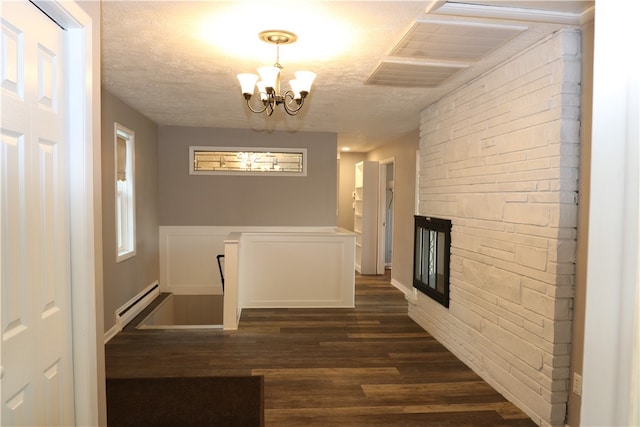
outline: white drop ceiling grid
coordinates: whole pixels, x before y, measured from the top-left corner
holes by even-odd
[[[525,25],[510,25],[457,21],[423,20],[415,22],[412,26],[369,77],[366,84],[405,87],[433,88],[440,85],[457,72],[482,59],[501,46],[527,30]]]

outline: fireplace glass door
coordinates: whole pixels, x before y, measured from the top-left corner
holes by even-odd
[[[414,253],[414,265],[413,286],[420,291],[447,307],[449,306],[449,270],[451,221],[442,219],[419,216],[415,216]]]

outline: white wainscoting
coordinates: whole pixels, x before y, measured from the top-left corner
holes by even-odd
[[[217,254],[224,254],[224,239],[232,230],[225,227],[179,226],[161,226],[159,230],[160,248],[160,288],[162,292],[171,292],[178,295],[183,294],[189,295],[204,294],[222,294],[222,285],[216,258]]]
[[[238,296],[240,308],[275,307],[354,307],[355,259],[355,235],[345,230],[334,230],[333,232],[313,233],[304,232],[288,233],[243,233],[240,242]]]
[[[231,292],[237,292],[237,309],[252,307],[354,307],[355,261],[355,236],[352,232],[332,227],[224,227],[202,226],[161,226],[159,231],[160,237],[160,288],[162,292],[171,292],[175,294],[222,294],[222,285],[215,255],[225,254],[225,240],[232,233],[239,237],[236,284],[225,282],[225,286],[238,286]],[[231,307],[226,307],[227,303],[225,295],[225,312],[232,313]]]

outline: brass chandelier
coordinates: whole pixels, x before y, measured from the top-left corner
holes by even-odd
[[[298,114],[304,104],[305,99],[309,94],[313,81],[316,77],[315,73],[308,71],[298,71],[294,73],[296,78],[289,81],[290,89],[282,93],[280,86],[280,72],[283,68],[279,61],[279,49],[280,45],[295,43],[297,36],[292,32],[281,30],[268,30],[259,33],[259,38],[264,41],[276,45],[276,61],[273,66],[265,66],[257,69],[259,75],[248,73],[237,74],[240,83],[242,94],[250,110],[255,113],[265,113],[270,117],[278,105],[282,105],[287,114],[292,115]],[[258,88],[259,102],[251,102],[256,87]]]

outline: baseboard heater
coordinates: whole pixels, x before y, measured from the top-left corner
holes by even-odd
[[[132,320],[146,308],[160,293],[158,280],[154,282],[137,295],[126,303],[116,311],[116,321],[117,327],[121,330]]]

